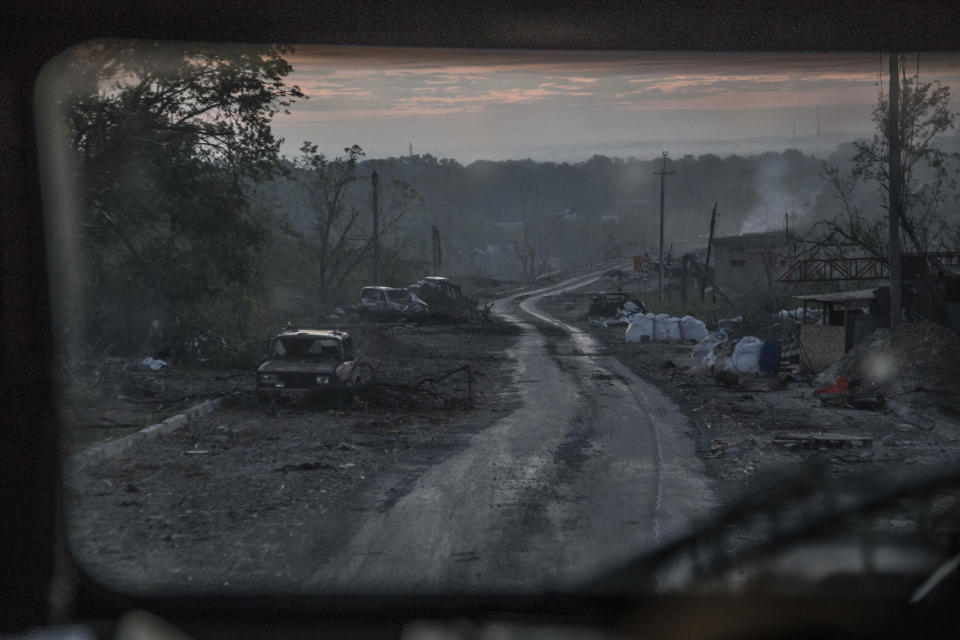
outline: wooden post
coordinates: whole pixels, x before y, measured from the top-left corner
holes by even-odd
[[[701,290],[700,292],[701,302],[703,302],[705,298],[705,291],[707,276],[709,270],[713,236],[714,238],[717,207],[717,202],[715,202],[711,217],[710,230],[705,264],[704,265],[704,271],[701,280]],[[714,302],[716,301],[715,294],[714,295]]]

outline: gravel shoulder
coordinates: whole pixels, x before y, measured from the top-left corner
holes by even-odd
[[[819,471],[833,477],[896,465],[915,467],[947,463],[960,457],[960,423],[939,418],[926,421],[923,415],[886,408],[878,411],[825,407],[812,392],[819,387],[810,377],[791,381],[782,388],[771,390],[770,382],[776,378],[760,376],[746,378],[740,388],[719,387],[711,376],[685,373],[691,364],[692,342],[625,343],[623,326],[598,327],[586,314],[590,302],[584,292],[573,291],[546,299],[540,306],[545,311],[597,338],[606,354],[613,355],[640,377],[656,385],[687,414],[698,444],[697,452],[716,481],[721,503],[727,503],[749,491],[771,489],[783,474]],[[863,446],[856,440],[849,446],[833,446],[830,442],[809,446],[788,446],[780,439],[787,434],[819,435],[833,433],[869,439],[871,446]]]

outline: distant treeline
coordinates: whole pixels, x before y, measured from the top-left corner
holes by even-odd
[[[450,270],[499,277],[521,277],[521,253],[526,242],[537,271],[598,259],[654,243],[659,217],[659,176],[662,159],[620,159],[598,155],[579,163],[540,162],[532,160],[476,161],[467,165],[427,154],[364,161],[358,166],[361,188],[354,189],[355,206],[369,209],[369,175],[375,169],[382,180],[399,180],[416,190],[425,205],[422,215],[408,218],[405,228],[429,241],[429,227],[435,223],[440,229]],[[667,159],[666,196],[666,241],[687,246],[705,242],[713,203],[718,202],[718,235],[726,235],[784,227],[786,212],[795,221],[815,208],[823,187],[823,159],[793,149],[748,156],[687,155]],[[311,207],[287,177],[262,189],[284,222],[308,234],[316,218]]]

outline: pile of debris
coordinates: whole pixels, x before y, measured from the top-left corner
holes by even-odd
[[[628,318],[635,313],[645,312],[646,308],[643,302],[635,299],[627,292],[608,292],[602,291],[590,293],[590,304],[587,314],[589,316],[597,316],[604,318],[596,323],[606,327],[616,324],[628,324]]]
[[[717,378],[717,372],[727,372],[736,376],[743,374],[778,374],[781,368],[782,354],[782,344],[776,340],[764,340],[751,335],[736,339],[730,339],[724,330],[719,330],[704,337],[695,344],[691,354],[692,366],[687,372],[693,374],[710,374]],[[733,379],[730,375],[727,379]]]
[[[960,396],[960,337],[950,329],[938,324],[922,321],[901,324],[892,331],[881,327],[816,378],[818,384],[831,384],[839,377],[858,382],[863,387],[890,394],[926,391]]]

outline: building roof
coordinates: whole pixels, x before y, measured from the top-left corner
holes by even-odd
[[[814,302],[827,304],[850,303],[861,303],[873,301],[875,288],[843,292],[812,294],[806,294],[791,296],[795,299],[807,302]]]
[[[777,230],[768,232],[744,234],[735,236],[719,237],[713,239],[713,246],[720,248],[739,250],[761,249],[779,247],[783,247],[795,239],[792,234],[784,230]]]

